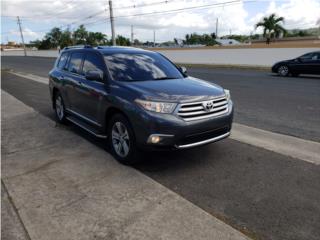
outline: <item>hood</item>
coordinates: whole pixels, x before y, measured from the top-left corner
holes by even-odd
[[[201,101],[210,98],[216,97],[224,95],[224,90],[219,86],[206,81],[191,77],[187,77],[182,79],[157,80],[147,81],[139,81],[122,83],[128,88],[134,91],[139,95],[141,99],[158,101],[173,102]]]

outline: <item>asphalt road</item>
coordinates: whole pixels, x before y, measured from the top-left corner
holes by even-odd
[[[230,224],[234,227],[257,239],[320,239],[320,191],[319,187],[320,177],[320,167],[300,160],[288,157],[228,139],[218,143],[185,151],[153,153],[146,154],[143,162],[135,167],[139,170],[192,202],[211,214]],[[50,104],[47,85],[18,77],[8,73],[2,72],[2,88],[9,93],[49,118],[54,118]],[[223,83],[233,91],[232,87],[238,87],[241,92],[241,86],[246,86],[242,91],[254,94],[251,84],[258,85],[255,81],[255,76],[264,76],[262,82],[266,82],[266,79],[279,79],[281,85],[287,80],[270,76],[266,73],[253,71],[217,69],[191,69],[191,74],[196,76],[205,75],[211,72],[215,79],[226,75]],[[53,62],[49,59],[19,59],[15,64],[13,58],[3,58],[3,68],[11,64],[18,71],[44,76],[43,67]],[[104,141],[96,139],[73,125],[65,128],[76,133],[106,150]],[[295,82],[306,81],[315,86],[307,88],[312,92],[320,85],[320,79],[308,78],[295,79],[289,78]],[[241,111],[246,112],[245,104],[242,111],[238,101],[251,102],[244,97],[234,93],[233,96],[239,109],[235,120],[241,119]],[[237,77],[239,72],[244,72],[238,84],[233,78]],[[261,95],[268,95],[260,87],[256,86]],[[257,125],[261,120],[259,114],[255,114]],[[319,136],[318,129],[314,128],[314,136]],[[276,105],[266,104],[271,109],[276,109]],[[287,94],[287,100],[295,97]],[[317,94],[313,93],[313,98],[318,99]],[[285,116],[290,114],[283,110]],[[309,125],[306,120],[303,125]],[[288,126],[293,121],[288,121]],[[268,125],[267,121],[262,123]],[[306,131],[303,127],[302,132]]]
[[[235,122],[275,132],[320,142],[320,77],[315,77],[307,76],[296,78],[282,78],[265,71],[243,70],[239,69],[199,68],[194,67],[189,69],[189,75],[214,82],[226,88],[231,90],[231,94],[235,104]],[[41,76],[46,77],[49,71],[53,66],[55,59],[51,58],[29,57],[2,57],[2,67],[14,69],[18,71],[35,74]]]

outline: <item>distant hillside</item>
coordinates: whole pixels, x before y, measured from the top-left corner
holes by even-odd
[[[320,34],[320,32],[319,28],[310,28],[308,29],[293,29],[287,30],[286,38],[287,37],[298,37],[315,36],[319,36]]]

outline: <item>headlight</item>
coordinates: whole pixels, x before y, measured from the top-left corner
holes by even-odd
[[[157,102],[143,100],[137,99],[134,101],[140,106],[149,111],[152,111],[160,113],[172,113],[174,110],[177,104],[175,103]]]
[[[225,94],[228,101],[231,99],[230,91],[228,89],[224,89]]]

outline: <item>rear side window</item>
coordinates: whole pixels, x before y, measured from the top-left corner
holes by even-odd
[[[62,53],[59,60],[57,67],[62,70],[66,65],[68,58],[68,53]]]
[[[84,54],[82,53],[72,53],[71,56],[69,63],[68,71],[73,72],[71,73],[81,74],[81,65],[83,57]]]
[[[102,74],[104,70],[102,59],[97,55],[92,53],[91,53],[86,54],[86,55],[83,67],[83,72],[86,73],[89,71],[98,71]]]

